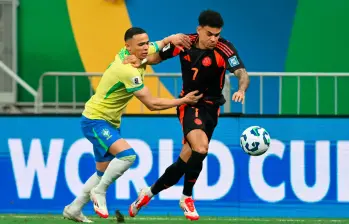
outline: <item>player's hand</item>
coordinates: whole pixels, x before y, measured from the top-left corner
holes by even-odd
[[[128,55],[128,57],[127,55],[123,61],[123,64],[131,64],[133,67],[138,68],[141,66],[141,60],[139,59],[134,55]]]
[[[190,104],[191,105],[195,104],[202,98],[203,94],[197,95],[196,94],[200,92],[198,90],[194,90],[196,91],[193,91],[189,93],[184,97],[183,98],[183,99],[186,104]]]
[[[245,98],[245,92],[243,90],[239,90],[233,94],[232,99],[234,102],[242,102],[240,103],[244,104]]]
[[[170,42],[183,51],[184,51],[184,47],[186,49],[190,49],[191,47],[191,42],[190,37],[184,34],[179,33],[174,35],[173,35],[168,38],[170,38]]]

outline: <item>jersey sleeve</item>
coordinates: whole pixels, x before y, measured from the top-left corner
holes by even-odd
[[[120,83],[121,82],[123,83],[125,87],[127,92],[131,93],[142,89],[144,86],[144,84],[142,78],[140,74],[133,73],[126,73],[122,72],[124,73],[119,74]]]
[[[230,42],[226,41],[219,41],[217,45],[217,49],[219,49],[224,58],[226,62],[226,67],[229,72],[234,73],[237,69],[244,68],[245,68],[244,64],[241,59],[236,49]]]
[[[148,55],[149,55],[159,52],[159,48],[157,43],[155,42],[150,42],[148,51]]]
[[[166,60],[170,58],[174,57],[180,54],[180,49],[176,47],[176,46],[171,43],[170,43],[164,47],[160,52],[159,50],[159,55],[162,60]]]

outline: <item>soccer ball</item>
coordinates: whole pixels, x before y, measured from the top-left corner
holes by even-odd
[[[252,156],[258,156],[264,154],[268,149],[270,145],[270,138],[269,134],[264,128],[257,126],[251,126],[246,129],[242,134],[240,138],[240,145],[245,152]]]

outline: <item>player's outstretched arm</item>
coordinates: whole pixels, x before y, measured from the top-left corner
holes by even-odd
[[[177,33],[179,34],[176,34],[166,37],[163,39],[159,41],[155,41],[158,46],[159,50],[161,50],[167,45],[172,43],[175,46],[181,49],[182,50],[191,48],[191,41],[189,37],[189,36],[186,35],[181,33]]]
[[[145,62],[146,64],[151,65],[160,64],[158,63],[162,62],[162,59],[159,54],[160,53],[156,53],[154,54],[148,55]]]
[[[184,48],[189,49],[191,46],[191,41],[189,37],[189,36],[182,34],[178,34],[172,35],[168,37],[167,37],[160,41],[156,41],[156,43],[157,44],[153,45],[158,47],[151,49],[149,54],[146,59],[141,60],[139,59],[134,55],[130,55],[125,58],[123,62],[124,64],[128,64],[129,63],[134,67],[138,68],[144,64],[152,65],[160,63],[160,62],[169,58],[174,57],[173,53],[170,53],[176,48],[184,52]],[[161,49],[163,54],[162,53],[161,57],[159,51],[161,51]],[[166,53],[163,52],[166,50]]]
[[[134,94],[148,109],[152,111],[163,110],[178,106],[184,104],[196,104],[198,101],[202,96],[202,94],[201,94],[197,96],[195,94],[199,93],[197,92],[199,91],[194,91],[189,93],[184,97],[183,98],[175,99],[157,98],[152,96],[148,88],[146,86],[139,90],[134,92]]]
[[[234,71],[234,75],[238,78],[239,82],[239,90],[233,94],[232,99],[233,101],[238,102],[242,102],[242,104],[244,103],[245,95],[245,93],[248,87],[250,82],[248,74],[245,68],[241,68]]]
[[[184,51],[184,49],[190,49],[192,44],[190,39],[189,36],[184,34],[178,33],[179,34],[172,35],[168,37],[163,39],[160,44],[157,42],[159,46],[159,50],[162,50],[162,54],[161,57],[159,52],[158,52],[147,56],[146,60],[142,61],[142,64],[147,63],[145,64],[152,65],[157,64],[161,62],[162,61],[175,56],[173,53],[174,49],[177,48],[181,51]]]
[[[141,60],[139,59],[134,55],[132,55],[126,56],[123,62],[123,64],[128,64],[128,63],[132,65],[133,67],[138,68],[142,65],[145,64],[150,65],[154,65],[159,63],[163,60],[162,59],[159,54],[160,53],[153,53],[155,54],[148,55],[146,59]]]

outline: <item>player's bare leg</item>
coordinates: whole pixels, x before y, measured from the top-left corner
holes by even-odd
[[[206,156],[208,152],[208,140],[207,136],[203,130],[196,129],[189,132],[186,137],[188,142],[190,143],[191,149],[191,155],[187,162],[187,169],[185,173],[184,185],[183,194],[179,204],[183,211],[186,218],[192,220],[199,220],[199,215],[195,207],[194,202],[192,198],[192,191],[198,177],[202,169],[202,163]],[[188,152],[188,148],[183,147],[180,157],[187,158],[190,153]]]
[[[109,186],[127,170],[128,170],[135,160],[136,156],[135,152],[127,142],[123,138],[116,141],[109,147],[108,152],[113,155],[115,155],[115,159],[111,160],[106,170],[105,171],[103,176],[97,186],[92,189],[90,193],[90,197],[94,204],[94,210],[99,216],[106,219],[109,215],[107,207],[106,198],[106,192]]]
[[[187,141],[184,145],[183,143],[182,149],[179,156],[180,156],[181,159],[186,163],[187,163],[191,156],[192,152],[192,150],[188,142]]]
[[[109,161],[104,162],[96,162],[96,171],[85,183],[81,193],[72,203],[64,207],[63,216],[68,219],[77,222],[91,223],[92,221],[87,218],[82,212],[83,207],[90,201],[90,193],[91,189],[95,187],[99,182],[105,170],[109,164]]]

